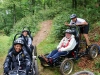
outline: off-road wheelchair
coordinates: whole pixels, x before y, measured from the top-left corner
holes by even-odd
[[[87,47],[87,45],[85,45],[85,51],[84,52],[80,52],[80,46],[81,42],[80,35],[80,26],[72,25],[74,26],[71,26],[68,28],[72,30],[72,34],[76,36],[75,37],[77,43],[74,49],[70,51],[68,51],[66,55],[62,55],[58,58],[54,60],[56,61],[54,63],[48,62],[48,63],[42,58],[39,57],[41,56],[38,56],[42,66],[45,68],[46,67],[55,67],[59,66],[60,67],[60,71],[62,75],[69,75],[73,70],[74,65],[74,61],[85,55],[89,55],[89,57],[93,59],[97,57],[98,53],[98,45],[94,44],[90,45],[92,46]],[[43,56],[47,57],[49,54],[48,53]]]
[[[23,39],[24,45],[23,46],[23,50],[25,50],[29,55],[31,59],[31,67],[29,72],[28,75],[39,75],[38,67],[37,60],[37,55],[36,46],[33,46],[33,45],[29,48],[24,40]],[[9,75],[27,75],[26,72],[26,70],[20,70],[19,68],[20,64],[20,60],[19,63],[19,65],[17,70],[13,69],[11,64],[10,68],[11,66],[11,69],[8,74]],[[9,53],[13,50],[14,46],[14,42],[16,39],[20,39],[23,40],[19,37],[23,36],[22,33],[23,32],[20,33],[21,32],[18,33],[14,36],[14,37],[13,41],[12,46],[8,52]],[[31,32],[28,28],[28,35],[31,39],[33,42],[33,39],[31,35]],[[24,29],[24,28],[23,27],[23,29]]]

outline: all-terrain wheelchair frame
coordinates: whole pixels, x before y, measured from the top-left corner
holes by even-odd
[[[38,70],[38,63],[37,63],[37,49],[36,49],[36,46],[34,46],[32,45],[32,47],[29,49],[28,46],[26,44],[24,44],[23,48],[26,50],[27,53],[30,55],[30,58],[31,58],[31,68],[29,72],[28,75],[39,75],[39,70]],[[20,70],[19,68],[18,70],[13,70],[11,65],[11,71],[9,71],[8,75],[26,75],[26,70]],[[22,33],[18,33],[14,36],[13,43],[12,43],[12,46],[11,49],[9,50],[8,54],[10,51],[12,51],[14,43],[15,40],[18,39],[19,37],[22,36]],[[28,29],[28,34],[32,41],[33,41],[33,39],[31,35],[31,31]],[[23,29],[26,28],[24,27]],[[31,49],[31,51],[30,50]],[[24,42],[25,43],[25,42]],[[5,74],[4,75],[5,75]]]
[[[94,44],[93,44],[89,47],[88,48],[86,44],[85,46],[86,50],[85,51],[81,53],[80,51],[79,53],[80,49],[81,40],[80,37],[80,26],[73,25],[69,27],[72,31],[73,33],[71,34],[75,35],[75,37],[77,44],[75,48],[67,53],[66,55],[62,55],[58,58],[54,60],[57,61],[51,64],[49,63],[45,63],[47,62],[43,59],[40,59],[41,64],[44,68],[50,66],[48,67],[53,67],[60,66],[60,71],[62,75],[67,75],[71,74],[71,73],[73,70],[74,65],[74,61],[80,58],[85,55],[89,55],[90,58],[93,59],[97,57],[98,53],[98,49],[99,49],[98,45]],[[48,54],[43,55],[46,57]]]

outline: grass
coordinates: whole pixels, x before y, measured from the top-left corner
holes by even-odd
[[[49,53],[53,50],[56,49],[57,44],[58,46],[58,41],[54,41],[55,39],[51,37],[53,36],[48,36],[47,38],[40,43],[37,47],[38,55],[39,55],[43,54],[41,55],[48,53]],[[40,75],[59,75],[60,73],[59,72],[59,68],[56,68],[52,67],[54,68],[50,67],[43,69],[44,68],[40,65],[40,61],[39,63],[39,67]]]
[[[97,42],[100,38],[100,35],[99,34],[95,34],[94,40]]]
[[[2,56],[4,57],[0,57],[0,75],[3,75],[3,64],[6,57],[7,56]]]
[[[8,51],[10,44],[9,42],[11,41],[9,39],[11,38],[7,36],[0,36],[0,57],[1,57],[5,56]]]
[[[41,54],[49,53],[53,50],[57,48],[56,47],[58,44],[58,42],[53,40],[56,40],[50,36],[49,35],[46,39],[41,42],[38,46],[39,51],[38,54],[39,54],[43,53]],[[42,50],[42,51],[41,52],[41,50]]]
[[[10,42],[9,44],[10,40],[10,37],[4,35],[5,36],[1,35],[3,36],[0,36],[0,75],[2,75],[3,71],[3,65],[5,58],[10,46]]]

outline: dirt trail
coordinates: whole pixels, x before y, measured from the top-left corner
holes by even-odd
[[[49,35],[51,27],[52,27],[52,20],[48,20],[43,22],[42,21],[40,29],[36,35],[34,36],[33,41],[33,45],[36,45],[37,46]],[[42,69],[44,68],[39,64],[38,63],[39,69],[39,71],[40,75],[54,75],[52,71],[52,70],[47,69],[49,70],[46,69]],[[38,55],[40,50],[38,49],[37,53],[38,51]],[[48,73],[50,74],[47,74]]]
[[[48,35],[50,31],[52,23],[52,20],[48,20],[41,23],[40,31],[35,35],[35,37],[33,39],[33,45],[37,45],[36,46],[45,39]]]

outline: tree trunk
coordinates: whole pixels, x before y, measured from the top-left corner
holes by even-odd
[[[17,5],[13,4],[13,16],[14,26],[16,22],[16,6]]]
[[[77,8],[77,1],[76,0],[72,0],[72,8]]]
[[[22,13],[24,11],[22,7],[21,0],[20,1],[20,12]],[[25,17],[25,13],[21,16],[24,17]]]
[[[88,1],[84,0],[84,7],[86,7],[87,3],[87,2]]]
[[[45,6],[45,1],[43,5],[44,11],[46,9]]]
[[[100,6],[100,0],[97,0],[98,6]]]
[[[5,28],[6,26],[6,19],[2,16],[4,23]]]
[[[35,6],[35,0],[32,0],[32,7]],[[34,9],[32,9],[33,14],[34,16]]]
[[[29,8],[31,13],[34,14],[33,6],[35,6],[35,0],[30,0],[29,4]]]

